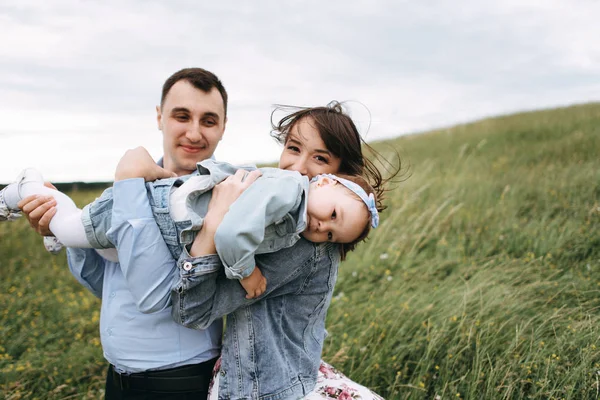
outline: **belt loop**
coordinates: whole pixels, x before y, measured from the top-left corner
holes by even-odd
[[[121,389],[123,389],[125,390],[130,388],[130,381],[128,376],[123,374],[119,374],[120,378],[121,385]]]
[[[112,367],[113,377],[118,383],[118,385],[122,391],[130,388],[129,380],[127,376],[118,372]]]

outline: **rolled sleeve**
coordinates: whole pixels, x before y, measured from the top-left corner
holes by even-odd
[[[201,275],[215,272],[222,269],[223,265],[220,259],[216,254],[198,257],[191,256],[185,246],[177,263],[178,267],[182,274],[187,275]]]

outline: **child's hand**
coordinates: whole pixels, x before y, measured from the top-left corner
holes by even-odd
[[[153,181],[159,179],[171,178],[177,175],[173,172],[165,169],[157,165],[144,147],[137,147],[126,152],[120,160],[115,171],[115,181],[141,177],[145,179],[145,181]]]
[[[266,288],[267,280],[261,272],[256,266],[252,273],[247,277],[241,280],[240,282],[243,287],[247,292],[246,299],[252,299],[261,295],[265,292]]]

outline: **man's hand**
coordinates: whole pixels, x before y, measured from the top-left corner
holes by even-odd
[[[133,178],[144,178],[145,181],[152,181],[165,178],[176,177],[175,172],[170,172],[159,166],[155,162],[145,148],[141,147],[138,147],[134,149],[128,150],[120,160],[115,171],[115,181],[118,181]]]
[[[49,227],[50,222],[56,213],[56,200],[50,196],[31,195],[23,199],[17,204],[29,222],[31,226],[36,232],[42,236],[54,236]],[[47,182],[44,185],[49,188],[56,190],[56,188],[51,183]]]
[[[261,272],[258,267],[255,267],[252,273],[247,277],[239,281],[247,293],[246,299],[252,299],[261,295],[265,292],[266,288],[267,280]]]

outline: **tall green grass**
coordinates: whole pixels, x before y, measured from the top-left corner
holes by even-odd
[[[52,256],[44,250],[41,237],[34,233],[25,220],[21,219],[12,223],[0,223],[0,385],[0,398],[11,399],[32,399],[103,398],[106,363],[103,359],[100,345],[98,327],[100,307],[100,301],[76,282],[69,272],[64,252],[57,256]],[[72,193],[78,204],[83,205],[93,200],[97,193]]]
[[[383,153],[389,145],[400,149],[406,160],[410,160],[412,176],[388,197],[389,208],[380,227],[360,249],[342,265],[334,302],[327,317],[330,336],[323,356],[357,380],[390,398],[432,399],[436,398],[597,398],[600,393],[599,311],[600,293],[600,104],[581,106],[495,118],[417,136],[406,137],[377,146]]]
[[[391,147],[399,150],[412,175],[390,193],[380,227],[342,265],[327,323],[328,333],[323,357],[355,380],[392,399],[570,399],[597,398],[600,394],[600,191],[600,103],[579,106],[505,116],[375,144],[382,154],[392,155]],[[99,303],[70,277],[64,255],[48,256],[38,238],[23,221],[0,225],[0,264],[1,334],[0,351],[1,395],[7,398],[101,398],[105,365],[102,359],[97,330]],[[80,204],[90,201],[97,193],[84,193],[77,196]]]

